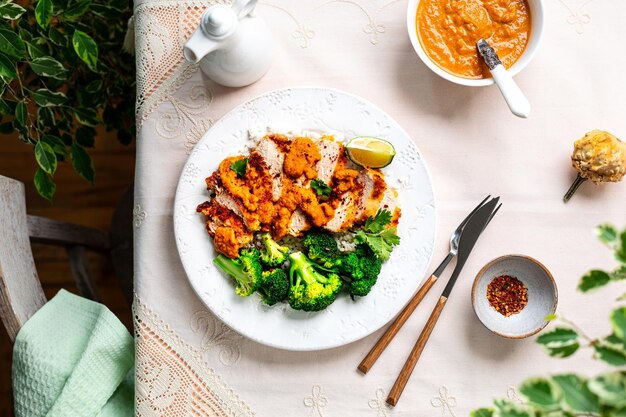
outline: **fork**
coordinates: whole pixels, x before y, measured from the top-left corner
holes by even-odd
[[[358,366],[358,370],[365,374],[368,372],[404,324],[420,303],[453,258],[458,255],[459,242],[462,230],[469,219],[490,198],[490,194],[480,203],[476,206],[458,226],[452,234],[450,238],[450,248],[449,252],[442,262],[429,277],[420,287],[416,293],[376,343]],[[495,209],[487,223],[488,224],[499,209],[501,205]]]

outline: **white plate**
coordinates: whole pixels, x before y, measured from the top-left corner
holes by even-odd
[[[407,133],[383,111],[365,100],[341,91],[322,88],[293,88],[273,91],[251,100],[233,109],[213,125],[195,147],[182,172],[175,197],[174,222],[177,247],[188,278],[200,298],[212,312],[234,330],[262,344],[289,350],[311,351],[341,346],[365,337],[380,328],[402,309],[423,279],[433,251],[436,222],[435,200],[429,173],[418,149]],[[284,132],[306,131],[335,134],[345,138],[363,135],[380,137],[392,142],[398,152],[392,164],[383,170],[389,183],[398,189],[402,214],[398,231],[402,241],[384,265],[377,283],[369,295],[354,301],[344,293],[328,308],[321,312],[297,312],[284,303],[271,307],[265,306],[257,294],[244,298],[237,296],[229,278],[213,266],[212,261],[216,255],[211,239],[205,230],[203,216],[196,213],[196,206],[208,199],[204,179],[212,174],[224,157],[245,152],[249,131],[267,127]]]

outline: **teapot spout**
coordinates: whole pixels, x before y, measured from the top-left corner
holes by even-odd
[[[186,60],[192,63],[197,63],[208,54],[218,49],[220,44],[206,36],[201,27],[198,27],[189,39],[188,39],[183,48],[183,54]]]

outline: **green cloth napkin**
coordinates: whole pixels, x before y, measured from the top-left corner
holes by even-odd
[[[132,416],[134,412],[134,378],[133,374],[134,354],[133,338],[119,320],[105,306],[61,290],[58,294],[33,315],[20,330],[16,338],[13,351],[13,386],[16,417],[61,416],[84,417]]]

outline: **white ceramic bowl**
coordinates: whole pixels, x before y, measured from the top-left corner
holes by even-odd
[[[556,284],[551,274],[545,266],[538,261],[530,257],[522,255],[506,255],[493,260],[481,269],[475,279],[472,290],[472,305],[477,316],[484,326],[496,334],[503,337],[517,339],[525,338],[537,333],[547,325],[546,317],[556,311],[558,296]],[[520,313],[506,317],[497,312],[490,304],[487,298],[487,288],[492,279],[502,275],[508,275],[518,278],[528,290],[528,303]]]
[[[413,47],[417,54],[427,67],[442,78],[461,85],[476,87],[492,85],[494,83],[493,78],[475,79],[471,79],[460,77],[446,71],[440,67],[430,59],[423,49],[417,35],[416,26],[416,18],[417,8],[420,0],[409,0],[407,11],[407,26],[409,37]],[[527,0],[530,8],[531,20],[531,31],[530,38],[525,50],[522,55],[508,71],[514,76],[522,70],[531,60],[535,54],[543,37],[544,23],[544,13],[543,0]]]

